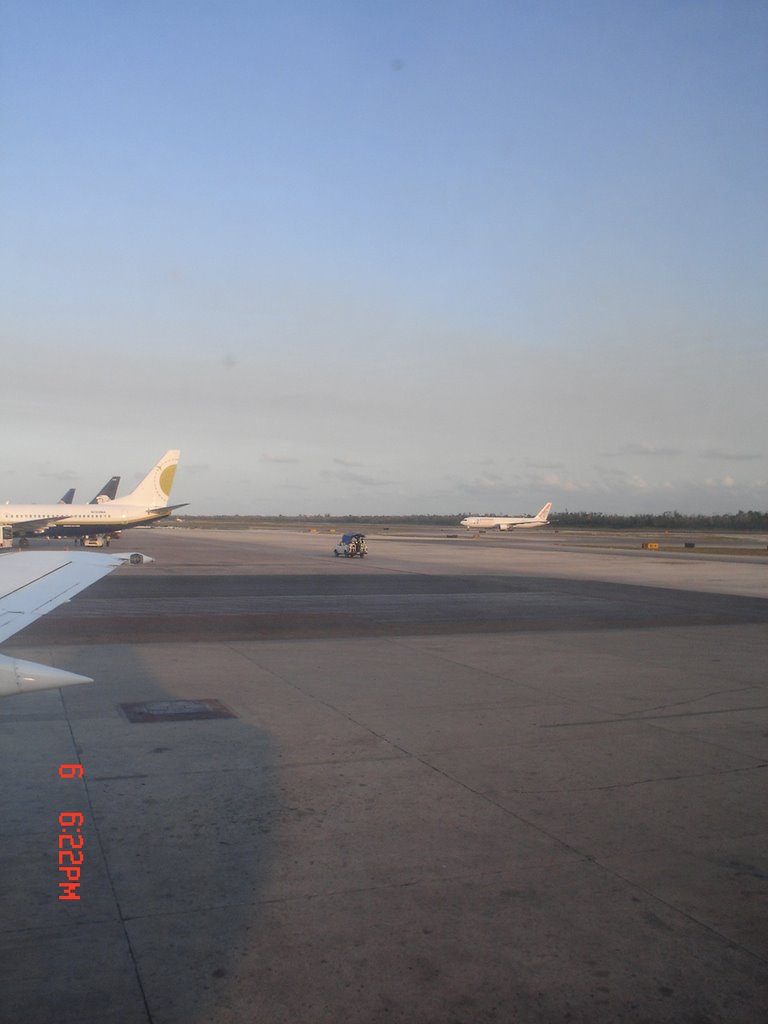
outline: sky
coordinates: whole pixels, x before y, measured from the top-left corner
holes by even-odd
[[[534,513],[548,500],[556,511],[721,513],[768,508],[768,6],[761,0],[377,0],[5,0],[0,8],[0,348],[5,354],[1,405],[0,501],[53,502],[71,485],[85,502],[115,473],[128,491],[169,447],[183,452],[172,497],[195,515]]]

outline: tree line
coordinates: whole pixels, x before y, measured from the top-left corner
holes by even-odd
[[[590,512],[563,512],[551,516],[550,520],[555,526],[598,529],[643,529],[648,528],[668,530],[705,531],[727,531],[748,532],[768,531],[768,513],[764,512],[739,510],[735,513],[713,515],[693,514],[685,514],[675,511],[652,514],[621,515]]]

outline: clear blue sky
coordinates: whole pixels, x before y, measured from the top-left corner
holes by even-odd
[[[168,446],[183,449],[175,496],[197,513],[534,512],[548,499],[558,510],[723,512],[768,507],[768,200],[768,6],[761,2],[527,2],[151,0],[7,0],[0,9],[0,77],[3,402],[0,500],[50,500],[72,484],[85,501],[114,472],[132,484]]]

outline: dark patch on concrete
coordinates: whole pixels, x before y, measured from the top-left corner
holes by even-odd
[[[238,717],[217,699],[195,699],[193,700],[166,700],[126,703],[118,705],[130,722],[137,724],[177,721],[192,721]]]
[[[212,641],[266,639],[301,639],[641,628],[768,623],[768,601],[755,598],[590,581],[512,576],[435,575],[413,573],[390,576],[291,576],[259,575],[109,578],[25,630],[16,646],[102,642]]]

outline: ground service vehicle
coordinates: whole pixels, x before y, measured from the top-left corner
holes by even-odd
[[[88,535],[82,538],[82,546],[87,547],[95,547],[99,548],[109,546],[110,540],[110,535],[96,534],[98,535]]]
[[[367,554],[367,549],[364,535],[360,533],[349,533],[343,535],[340,543],[334,549],[334,556],[354,557],[358,556],[362,558]]]

